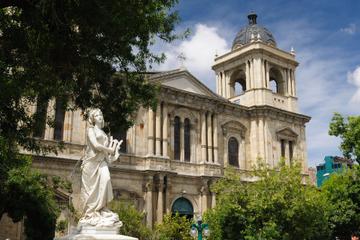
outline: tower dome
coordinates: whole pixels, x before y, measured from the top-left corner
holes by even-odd
[[[249,25],[248,25],[240,30],[237,34],[233,42],[232,49],[233,50],[244,45],[249,43],[252,41],[260,41],[273,46],[277,46],[274,38],[272,34],[269,30],[262,26],[257,24],[257,15],[253,12],[248,15]]]

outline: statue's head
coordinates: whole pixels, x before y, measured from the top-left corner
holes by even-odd
[[[101,110],[97,108],[90,110],[88,114],[88,119],[89,127],[93,127],[98,124],[99,127],[102,128],[104,127],[104,120],[103,115]]]

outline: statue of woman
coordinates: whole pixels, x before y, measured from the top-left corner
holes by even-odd
[[[108,164],[118,159],[120,146],[122,142],[107,136],[102,129],[104,126],[104,122],[103,115],[100,109],[94,109],[89,112],[88,120],[89,126],[87,130],[87,146],[86,151],[81,168],[82,170],[82,186],[81,195],[83,202],[83,210],[82,217],[79,222],[80,225],[101,226],[121,226],[122,224],[117,214],[109,210],[106,206],[113,198],[113,193]]]

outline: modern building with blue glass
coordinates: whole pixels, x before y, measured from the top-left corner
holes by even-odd
[[[340,172],[344,169],[347,168],[348,164],[346,163],[344,163],[338,160],[339,159],[338,157],[330,156],[326,156],[324,159],[325,163],[320,164],[316,166],[317,172],[316,174],[317,184],[318,187],[321,187],[324,181],[329,178],[330,175],[335,172]]]

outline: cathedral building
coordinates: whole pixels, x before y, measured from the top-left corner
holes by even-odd
[[[147,74],[148,81],[161,85],[160,97],[156,110],[142,108],[137,112],[135,124],[126,133],[118,136],[124,139],[123,153],[118,161],[111,166],[111,174],[115,197],[121,200],[131,202],[141,211],[146,212],[146,222],[148,226],[153,226],[155,222],[161,222],[165,213],[179,212],[189,216],[201,214],[216,204],[216,197],[210,187],[215,180],[222,177],[227,166],[232,166],[241,174],[251,170],[260,159],[270,166],[275,167],[283,157],[287,165],[299,160],[305,173],[307,169],[307,162],[305,132],[305,125],[311,118],[298,112],[295,71],[298,64],[293,51],[288,52],[277,48],[275,39],[270,31],[257,23],[257,14],[251,13],[248,17],[248,24],[237,33],[230,52],[220,56],[216,56],[212,68],[216,85],[216,93],[211,90],[184,68]],[[87,123],[83,119],[80,111],[68,112],[61,112],[54,101],[49,103],[47,113],[62,120],[54,128],[46,127],[43,137],[45,141],[54,142],[62,139],[65,143],[65,150],[57,155],[35,156],[34,166],[47,174],[65,177],[72,175],[74,191],[71,197],[76,208],[79,200],[80,187],[80,176],[78,171],[74,171],[74,167],[83,154],[86,141],[86,131]]]

